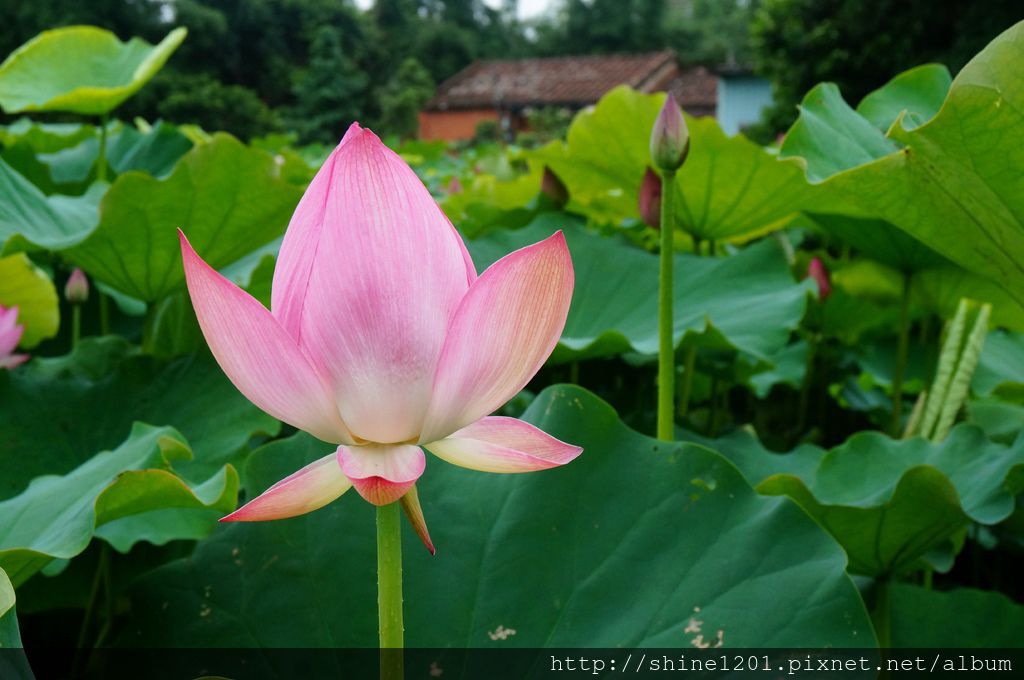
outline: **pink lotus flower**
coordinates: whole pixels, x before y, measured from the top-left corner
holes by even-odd
[[[571,259],[562,232],[510,254],[478,276],[463,241],[410,168],[371,132],[353,124],[312,182],[298,206],[285,235],[274,273],[270,311],[203,262],[182,234],[181,244],[188,287],[201,328],[216,359],[235,386],[263,411],[338,447],[336,452],[296,471],[226,518],[227,522],[281,519],[314,511],[353,488],[372,504],[385,505],[408,495],[427,464],[421,446],[449,463],[489,472],[526,472],[564,465],[582,452],[517,419],[488,416],[523,388],[541,367],[557,343],[567,316],[574,283]]]
[[[0,369],[11,369],[26,361],[30,356],[23,354],[13,354],[15,349],[20,341],[24,331],[24,325],[17,324],[18,306],[6,307],[0,304]]]

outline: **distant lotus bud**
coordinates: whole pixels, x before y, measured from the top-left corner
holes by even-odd
[[[462,193],[463,187],[461,183],[457,177],[453,177],[448,184],[447,189],[448,194],[452,195]]]
[[[642,220],[648,225],[656,229],[660,228],[662,185],[661,179],[649,166],[645,172],[639,191],[639,212]]]
[[[817,285],[819,292],[819,300],[824,301],[830,296],[832,289],[828,270],[820,258],[814,257],[809,264],[807,276],[814,279]]]
[[[672,94],[667,94],[664,104],[653,126],[650,141],[650,151],[654,166],[661,170],[672,172],[681,167],[687,156],[689,149],[689,133],[681,111]]]
[[[65,297],[67,301],[73,304],[81,304],[87,301],[89,293],[89,285],[87,277],[80,268],[75,268],[65,284]]]
[[[549,167],[545,166],[542,178],[541,187],[541,191],[545,195],[556,205],[560,208],[564,207],[568,203],[569,197],[569,193],[567,187],[562,181]]]

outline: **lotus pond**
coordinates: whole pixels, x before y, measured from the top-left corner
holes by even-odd
[[[771,148],[723,132],[710,117],[663,128],[666,98],[620,87],[574,118],[566,138],[537,148],[383,140],[355,125],[338,148],[294,147],[285,136],[240,140],[191,125],[117,118],[117,106],[146,84],[186,36],[175,31],[157,46],[84,27],[45,32],[0,65],[0,108],[21,116],[0,131],[0,648],[25,648],[28,657],[3,657],[22,676],[45,647],[75,651],[74,669],[89,669],[94,648],[416,648],[731,648],[1016,647],[1024,627],[1024,243],[1024,23],[993,39],[954,79],[943,66],[922,64],[855,103],[827,82],[806,93],[797,123]],[[649,144],[657,129],[690,145],[679,171],[658,169]]]

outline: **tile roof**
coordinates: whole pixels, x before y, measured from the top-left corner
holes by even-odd
[[[649,92],[671,89],[684,108],[697,115],[715,111],[717,77],[704,67],[696,67],[680,72],[674,51],[664,50],[659,52],[630,55],[601,55],[514,60],[477,61],[440,84],[434,98],[427,103],[426,110],[485,108],[517,108],[531,106],[562,106],[579,107],[594,103],[609,90],[620,84],[626,84],[640,91]]]

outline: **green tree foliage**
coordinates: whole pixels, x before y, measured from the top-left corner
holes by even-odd
[[[87,3],[73,0],[35,0],[28,2],[21,0],[0,0],[0,60],[22,44],[44,30],[65,26],[82,24],[95,25],[111,30],[123,38],[139,36],[151,41],[160,39],[167,32],[166,27],[160,24],[160,4],[146,0],[91,0]]]
[[[312,47],[308,68],[298,74],[292,90],[296,100],[289,117],[289,127],[299,135],[300,141],[307,142],[319,141],[327,143],[336,142],[350,123],[361,115],[360,104],[364,99],[368,78],[344,52],[340,35],[333,29],[326,26],[317,30]]]
[[[776,99],[775,107],[769,115],[769,122],[777,131],[786,127],[796,118],[796,105],[804,93],[819,82],[829,81],[837,83],[847,100],[855,102],[884,83],[891,74],[926,62],[941,62],[955,72],[999,32],[1024,17],[1024,5],[1018,0],[993,0],[971,3],[958,0],[764,0],[750,28],[758,71],[772,81]]]
[[[156,77],[137,97],[127,102],[118,112],[124,119],[138,115],[151,119],[160,119],[177,123],[196,123],[210,131],[224,130],[244,139],[282,130],[282,122],[279,114],[265,104],[253,90],[239,85],[226,84],[208,73],[187,73],[169,69]]]
[[[418,127],[418,113],[423,104],[434,94],[434,83],[428,71],[415,59],[410,57],[405,60],[393,76],[379,92],[379,103],[381,114],[380,122],[382,128],[404,137],[415,137]]]

